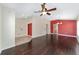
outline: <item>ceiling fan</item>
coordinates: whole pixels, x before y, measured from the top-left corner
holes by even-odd
[[[41,13],[40,16],[47,14],[47,15],[51,15],[51,13],[49,12],[57,10],[55,9],[57,8],[48,9],[45,7],[46,3],[42,3],[44,4],[41,4],[41,8],[43,8],[39,11],[35,11],[35,13]]]

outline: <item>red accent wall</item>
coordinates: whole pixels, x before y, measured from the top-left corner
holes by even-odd
[[[58,28],[58,33],[60,34],[64,34],[76,36],[77,35],[76,31],[77,33],[77,27],[76,20],[59,20],[63,23],[59,25]]]
[[[29,23],[28,26],[28,35],[32,36],[32,23]]]
[[[56,21],[51,21],[51,30],[50,28],[52,34],[53,32],[53,24],[57,22],[60,22],[58,23],[62,22],[62,24],[59,24],[58,27],[58,33],[61,34],[71,35],[76,36],[77,34],[77,21],[75,20],[54,20]]]

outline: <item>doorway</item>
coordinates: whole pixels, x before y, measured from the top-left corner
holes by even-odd
[[[28,36],[28,25],[29,27],[29,35],[33,35],[32,34],[31,28],[32,30],[31,26],[32,28],[32,24],[27,25],[29,24],[25,22],[27,21],[20,19],[16,21],[16,29],[15,27],[16,31],[15,34],[16,32],[15,36],[16,34],[15,40],[15,44],[16,46],[24,44],[29,42],[33,39],[32,38],[31,36]]]
[[[31,36],[32,36],[32,23],[29,23],[28,26],[28,35]]]
[[[58,24],[53,24],[53,33],[54,35],[53,34],[54,39],[58,40]]]
[[[54,34],[58,34],[58,24],[53,24],[53,32]]]

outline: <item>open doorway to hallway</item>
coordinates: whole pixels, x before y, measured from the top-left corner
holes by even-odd
[[[27,23],[27,21],[23,18],[16,18],[15,33],[15,44],[16,46],[19,45],[30,42],[32,38],[31,35],[32,37],[32,23]]]

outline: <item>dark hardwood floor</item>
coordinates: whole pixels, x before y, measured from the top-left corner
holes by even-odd
[[[77,38],[73,37],[59,36],[57,38],[57,35],[47,35],[45,36],[40,37],[36,38],[33,38],[31,42],[17,46],[9,49],[7,49],[1,52],[3,53],[0,54],[5,55],[75,55],[79,53],[78,48],[79,50],[79,44],[77,42]]]

